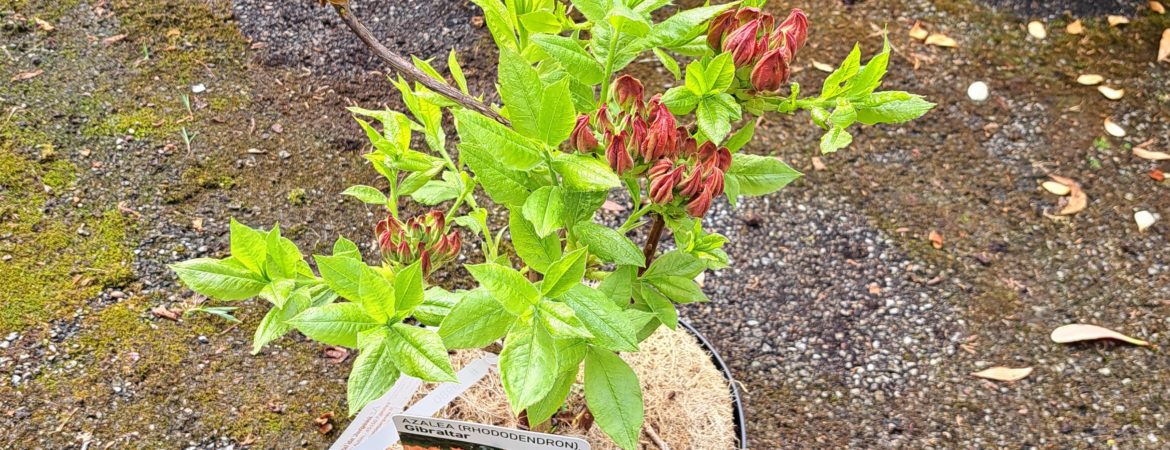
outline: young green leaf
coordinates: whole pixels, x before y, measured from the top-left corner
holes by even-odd
[[[492,200],[511,209],[520,207],[530,194],[529,178],[526,172],[509,168],[504,165],[498,157],[498,149],[463,143],[459,147],[461,159],[476,173],[476,179]]]
[[[594,336],[590,341],[600,347],[616,351],[636,351],[638,341],[636,337],[637,330],[623,315],[623,310],[603,293],[587,286],[578,284],[562,295],[561,299],[571,308],[584,327]]]
[[[705,96],[699,102],[696,109],[696,118],[699,130],[713,142],[719,144],[730,131],[732,121],[739,120],[742,116],[741,108],[732,96],[725,93],[715,95]]]
[[[498,301],[502,304],[509,313],[518,316],[529,310],[540,301],[541,294],[520,272],[508,267],[494,263],[483,263],[485,264],[469,265],[465,266],[474,278]]]
[[[266,280],[261,276],[249,270],[233,258],[219,260],[208,258],[197,258],[177,263],[170,266],[184,283],[195,292],[217,300],[242,300],[256,296],[267,284]]]
[[[738,153],[733,156],[732,164],[725,176],[725,180],[734,180],[740,194],[752,196],[765,195],[776,191],[803,175],[775,157]]]
[[[356,198],[364,203],[378,205],[385,205],[387,202],[387,197],[378,189],[370,186],[360,185],[356,185],[348,188],[340,194],[355,197]]]
[[[880,86],[883,77],[886,73],[890,54],[890,48],[888,36],[884,36],[883,43],[883,48],[881,53],[872,57],[865,65],[861,67],[856,77],[850,80],[845,87],[846,95],[850,97],[867,96]]]
[[[676,59],[661,49],[656,47],[652,49],[657,58],[667,70],[671,73],[675,80],[681,79],[681,73],[680,68]]]
[[[293,279],[279,279],[271,282],[258,294],[261,298],[272,303],[275,307],[280,308],[284,306],[295,287],[296,283]]]
[[[432,206],[458,197],[460,193],[458,188],[446,181],[430,180],[421,186],[410,195],[413,199],[423,205]]]
[[[230,247],[232,256],[247,269],[258,275],[264,276],[263,268],[266,261],[266,250],[267,246],[265,234],[257,230],[248,227],[238,222],[233,217],[230,221]]]
[[[621,186],[621,180],[606,163],[592,156],[579,155],[566,153],[557,156],[552,162],[553,168],[563,179],[565,185],[572,189],[582,191],[606,191]]]
[[[723,93],[729,88],[735,79],[735,67],[731,53],[724,52],[711,59],[703,68],[703,79],[707,82],[706,89],[702,94],[714,94]]]
[[[696,108],[702,98],[684,86],[677,86],[667,90],[661,100],[663,104],[667,106],[671,113],[677,115],[684,115],[688,114]]]
[[[519,133],[534,139],[538,137],[542,93],[544,85],[540,79],[539,74],[521,55],[507,48],[501,48],[499,54],[498,77],[498,88],[500,96],[507,110],[507,114],[513,128]],[[460,130],[459,134],[466,139],[469,135]]]
[[[347,401],[349,405],[349,415],[354,415],[361,411],[368,403],[379,398],[389,390],[399,378],[400,374],[391,357],[392,352],[388,344],[387,334],[388,328],[381,327],[366,333],[363,337],[363,346],[354,361],[347,385]]]
[[[597,286],[597,290],[601,292],[618,306],[624,308],[629,305],[632,293],[632,283],[636,275],[637,268],[633,266],[619,266],[611,273]],[[656,260],[651,266],[651,271],[658,261]]]
[[[824,81],[820,98],[825,99],[833,98],[844,91],[842,84],[847,82],[857,75],[860,65],[860,48],[856,43],[854,48],[842,63],[840,67],[830,74]]]
[[[522,211],[524,218],[531,222],[538,236],[546,237],[563,226],[562,220],[564,213],[564,192],[559,186],[545,186],[534,191],[525,202]]]
[[[543,299],[537,306],[537,317],[554,338],[562,339],[581,338],[589,338],[594,337],[576,316],[574,310],[564,303],[549,299]]]
[[[415,262],[399,271],[396,275],[395,281],[393,286],[394,290],[395,312],[404,313],[412,311],[424,301],[424,285],[422,271],[420,266],[421,262]]]
[[[704,265],[700,260],[691,255],[679,250],[672,250],[659,256],[644,273],[642,279],[671,276],[680,276],[693,279],[706,269]]]
[[[331,256],[315,255],[314,257],[323,278],[333,291],[339,295],[359,305],[373,318],[381,323],[385,323],[394,313],[393,289],[389,282],[376,271],[359,260],[344,256]]]
[[[462,300],[466,294],[464,291],[450,292],[436,286],[428,288],[424,293],[424,299],[422,304],[415,308],[413,315],[419,322],[425,325],[437,327],[445,318],[455,306],[458,302]]]
[[[678,321],[678,311],[669,299],[652,286],[642,283],[635,291],[655,315],[658,320],[672,330],[677,328]]]
[[[638,378],[631,368],[619,357],[611,351],[591,348],[585,359],[585,395],[588,408],[595,418],[597,425],[621,447],[626,450],[634,450],[638,448],[644,416],[643,398]]]
[[[642,253],[632,241],[611,228],[591,222],[581,222],[573,227],[572,234],[580,243],[589,247],[591,253],[606,261],[621,265],[631,265],[639,267],[644,267],[644,258]]]
[[[739,151],[744,145],[751,140],[754,134],[757,122],[754,120],[748,122],[733,134],[724,145],[730,152],[735,153]]]
[[[533,225],[523,217],[520,211],[514,209],[510,211],[509,228],[511,232],[512,242],[517,254],[525,264],[541,273],[545,273],[550,265],[561,258],[561,244],[559,238],[553,234],[542,238],[538,236]]]
[[[443,320],[438,332],[445,346],[449,349],[482,348],[503,337],[517,317],[511,314],[485,290],[478,289],[468,293],[464,298],[453,307]]]
[[[857,105],[858,109],[857,121],[869,125],[880,123],[901,123],[918,118],[933,108],[935,104],[927,101],[921,96],[899,91],[884,91],[870,94],[864,101]]]
[[[356,349],[358,333],[382,325],[366,314],[362,307],[355,303],[333,303],[322,306],[310,308],[297,315],[287,322],[293,326],[299,331],[314,340],[329,345],[336,345]]]
[[[569,89],[570,79],[566,77],[545,87],[541,98],[540,109],[538,113],[536,134],[533,138],[553,147],[557,146],[568,138],[575,124],[576,116]]]
[[[576,10],[580,11],[587,20],[596,24],[597,23],[603,21],[608,14],[613,4],[613,0],[571,0],[572,5]]]
[[[667,298],[677,303],[705,302],[709,300],[696,283],[693,278],[674,275],[669,276],[658,276],[644,279],[646,282],[653,286]]]
[[[522,410],[539,401],[551,391],[555,377],[558,372],[553,339],[540,321],[527,322],[518,320],[509,332],[499,359],[502,383],[513,411],[516,415]]]
[[[515,34],[515,26],[510,18],[514,16],[504,4],[501,0],[470,0],[484,11],[484,17],[486,25],[497,47],[502,49],[505,48],[516,52],[518,46]]]
[[[451,49],[448,58],[448,69],[459,88],[465,94],[470,95],[466,79],[461,67],[457,59],[455,50]]]
[[[258,354],[263,346],[281,337],[294,328],[287,322],[311,306],[310,288],[299,288],[291,294],[283,307],[272,307],[262,320],[254,334],[252,354]]]
[[[400,323],[396,323],[388,327],[386,334],[386,345],[390,351],[389,357],[397,368],[405,374],[427,381],[437,382],[446,381],[456,381],[455,374],[446,351],[439,336],[434,331]]]
[[[582,247],[567,254],[549,267],[541,284],[541,290],[545,297],[556,298],[573,286],[580,283],[585,273],[587,258],[587,248]]]
[[[701,25],[736,4],[734,3],[724,3],[726,4],[706,6],[690,9],[680,12],[653,26],[646,38],[648,44],[657,47],[668,47],[682,45],[705,32],[705,28]]]
[[[585,84],[594,85],[600,83],[604,77],[603,68],[594,58],[587,53],[578,40],[572,38],[548,34],[539,34],[531,36],[530,40],[554,59],[571,77]]]
[[[278,224],[266,235],[266,257],[265,272],[269,278],[276,279],[285,278],[289,279],[294,278],[298,275],[313,276],[312,272],[296,245],[290,240],[281,236]]]
[[[347,257],[353,259],[361,260],[362,258],[360,250],[355,243],[343,237],[338,237],[332,249],[332,255],[335,256]]]
[[[575,365],[572,371],[563,371],[557,376],[552,388],[544,398],[526,408],[526,413],[529,423],[536,424],[540,424],[549,420],[563,405],[575,382],[580,368]]]
[[[509,128],[476,112],[462,109],[458,109],[451,111],[456,119],[457,130],[462,140],[461,147],[475,147],[489,152],[492,158],[508,169],[521,171],[530,170],[543,161],[543,151],[538,144],[528,139]],[[534,107],[533,114],[528,136],[538,136],[538,119],[535,114],[539,111],[539,96]]]
[[[829,153],[834,152],[849,145],[852,141],[852,135],[844,128],[839,126],[835,126],[825,133],[820,140],[820,148],[822,153]]]

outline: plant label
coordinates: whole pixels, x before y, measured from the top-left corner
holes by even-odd
[[[447,449],[506,450],[551,450],[555,449],[590,450],[589,442],[578,438],[532,432],[475,423],[400,414],[392,417],[404,450]]]

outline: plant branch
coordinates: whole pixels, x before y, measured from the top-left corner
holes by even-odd
[[[501,123],[509,126],[509,121],[485,104],[450,85],[429,76],[400,55],[391,51],[377,40],[358,18],[354,15],[345,2],[338,3],[331,0],[330,2],[341,19],[347,26],[373,53],[401,75],[408,80],[420,83],[435,92],[469,109],[476,111]]]
[[[665,223],[664,218],[661,214],[654,213],[654,221],[648,235],[646,243],[644,245],[643,251],[645,262],[644,267],[639,269],[638,274],[640,276],[649,268],[655,257],[657,249]]]

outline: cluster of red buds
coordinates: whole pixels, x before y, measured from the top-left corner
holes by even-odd
[[[696,149],[692,146],[675,160],[663,159],[656,162],[648,171],[649,184],[648,195],[653,203],[666,204],[678,198],[684,202],[687,213],[691,216],[697,218],[704,216],[710,207],[713,200],[724,193],[724,174],[730,166],[732,158],[729,150],[724,147],[717,148],[712,142],[706,142]]]
[[[383,257],[389,262],[400,265],[408,265],[420,260],[424,275],[429,275],[431,271],[455,259],[461,249],[461,240],[458,232],[453,230],[448,233],[443,212],[435,209],[426,214],[413,217],[404,224],[392,215],[377,223],[375,231]]]
[[[761,92],[775,92],[788,80],[790,63],[807,39],[808,17],[799,9],[793,9],[788,16],[779,26],[775,26],[775,17],[754,7],[745,7],[726,11],[712,20],[708,30],[707,39],[708,45],[715,50],[730,53],[736,68],[751,66],[750,81],[754,89]]]

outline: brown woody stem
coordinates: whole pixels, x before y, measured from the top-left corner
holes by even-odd
[[[657,249],[665,223],[663,216],[653,212],[654,220],[643,249],[645,263],[643,267],[639,269],[638,274],[640,276],[647,270],[653,261],[656,255]]]
[[[450,85],[429,76],[415,66],[406,58],[391,51],[377,40],[372,34],[345,4],[332,3],[334,8],[342,20],[355,35],[378,57],[388,64],[394,70],[408,80],[420,83],[435,92],[469,109],[476,111],[505,125],[509,125],[509,121],[485,104]]]

